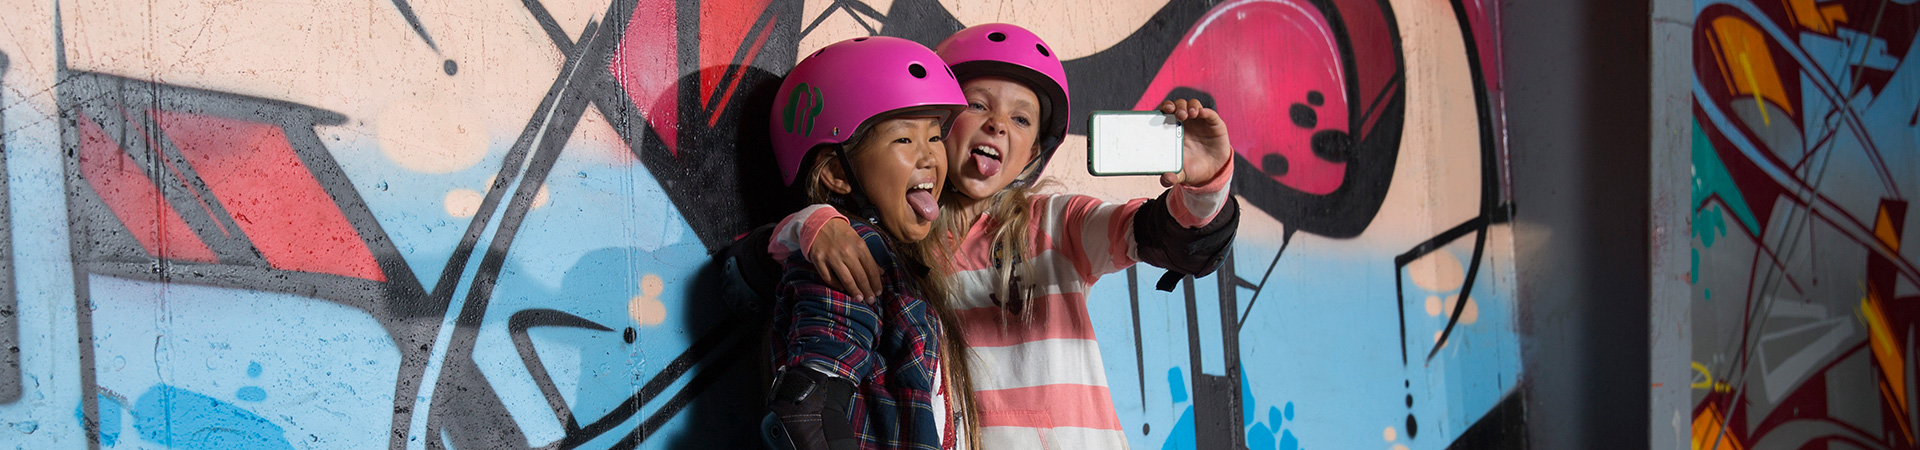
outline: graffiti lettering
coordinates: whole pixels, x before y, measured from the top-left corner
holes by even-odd
[[[1802,447],[1826,443],[1878,448],[1917,448],[1920,410],[1912,398],[1915,380],[1912,342],[1919,275],[1911,245],[1901,245],[1914,232],[1907,201],[1914,194],[1915,160],[1915,140],[1911,110],[1920,73],[1904,61],[1913,57],[1920,28],[1912,2],[1697,0],[1693,43],[1695,55],[1692,166],[1694,369],[1692,436],[1697,448]]]

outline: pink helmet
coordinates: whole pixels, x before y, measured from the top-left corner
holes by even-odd
[[[943,131],[950,127],[955,114],[965,108],[966,101],[952,72],[940,58],[925,46],[905,39],[875,36],[850,39],[823,47],[798,63],[787,75],[776,94],[770,125],[770,135],[776,159],[786,184],[793,185],[803,163],[818,145],[843,144],[874,120],[905,110],[927,110],[943,117]]]
[[[973,26],[957,32],[938,44],[935,50],[961,79],[989,76],[1005,77],[1026,85],[1036,93],[1047,116],[1041,120],[1042,132],[1039,137],[1040,150],[1028,167],[1044,167],[1048,159],[1067,134],[1070,121],[1070,102],[1067,79],[1063,66],[1050,47],[1031,31],[1015,25],[995,23]]]

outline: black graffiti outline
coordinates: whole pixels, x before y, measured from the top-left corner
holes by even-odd
[[[15,292],[13,244],[9,190],[5,138],[0,136],[0,405],[12,404],[23,396],[24,372],[21,366],[21,356],[18,312],[19,303]],[[5,80],[10,60],[4,52],[0,52],[0,105],[5,105]],[[0,108],[0,135],[5,132],[5,110]]]
[[[414,12],[411,6],[407,0],[390,0],[395,7],[414,32],[432,49],[437,52],[439,51],[438,46],[426,30],[418,15]]]
[[[867,31],[869,35],[880,35],[881,31],[876,29],[860,16],[864,15],[884,25],[888,19],[887,15],[881,13],[864,3],[856,0],[831,0],[832,4],[828,5],[826,9],[812,20],[800,33],[800,37],[804,38],[833,15],[838,10],[845,9],[852,18]]]
[[[658,372],[634,394],[610,411],[584,427],[579,424],[542,363],[528,333],[530,329],[538,327],[564,327],[609,332],[614,330],[589,320],[563,311],[547,309],[529,309],[514,313],[509,320],[508,331],[525,368],[546,398],[555,417],[566,428],[562,439],[541,448],[572,449],[580,447],[631,419],[680,378],[698,366],[704,367],[693,379],[612,448],[631,448],[644,441],[688,404],[692,397],[704,392],[731,365],[743,359],[751,340],[744,337],[748,334],[730,332],[745,324],[735,320],[718,324],[715,331],[703,336]]]
[[[140,162],[167,202],[221,258],[213,264],[187,263],[149,256],[135,245],[85,245],[104,228],[121,225],[81,175],[78,159],[70,156],[65,163],[76,293],[82,311],[90,311],[87,275],[96,274],[130,279],[215,286],[292,294],[330,301],[363,310],[382,325],[402,355],[401,373],[396,391],[402,391],[424,369],[437,320],[441,315],[432,303],[421,301],[424,293],[405,261],[313,130],[316,125],[345,123],[344,116],[314,108],[275,100],[147,82],[98,73],[73,71],[62,67],[58,95],[63,118],[63,143],[74,156],[82,144],[78,131],[79,120],[92,120],[114,139],[117,150]],[[245,257],[252,247],[242,237],[222,238],[210,229],[218,219],[227,220],[228,232],[239,235],[230,215],[220,210],[214,219],[184,190],[205,188],[166,138],[154,125],[150,113],[125,106],[147,104],[151,109],[254,122],[280,129],[294,152],[362,240],[388,281],[382,282],[337,275],[273,269],[257,257]],[[92,381],[91,346],[82,346],[83,380]],[[412,395],[396,395],[395,410],[410,409]],[[154,165],[166,162],[147,155],[156,151],[176,164],[165,171]],[[89,322],[90,314],[81,313],[81,320]],[[88,421],[98,420],[88,411]]]
[[[469,229],[435,289],[437,298],[454,294],[449,281],[463,279],[464,267],[507,187],[516,178],[523,178],[493,234],[494,238],[475,273],[443,362],[458,365],[471,364],[473,339],[512,240],[531,205],[534,194],[563,151],[566,139],[589,106],[600,108],[606,116],[633,119],[636,109],[603,66],[585,67],[583,63],[608,61],[620,40],[636,2],[616,0],[609,9],[610,22],[598,25],[590,23],[568,58],[562,74],[505,160]],[[563,449],[578,446],[620,424],[693,368],[693,363],[716,353],[714,340],[733,337],[731,321],[716,326],[680,356],[613,412],[551,444]],[[738,358],[720,358],[695,374],[685,386],[614,448],[637,446],[711,384]],[[676,166],[660,145],[660,136],[650,127],[640,125],[638,135],[627,127],[615,126],[616,131],[668,191],[677,207],[686,213],[695,206],[669,186],[675,179],[662,172]],[[782,3],[771,3],[763,10],[735,53],[735,60],[715,89],[724,91],[736,77],[744,76],[746,61],[739,60],[761,33],[777,32],[767,25],[781,12]],[[698,3],[691,0],[682,0],[677,6],[681,70],[699,63],[697,51],[685,42],[698,37]],[[704,105],[696,102],[697,88],[680,85],[681,124],[701,116],[685,113],[696,104],[703,114],[719,114],[725,106],[718,101]],[[460,387],[453,371],[443,369],[435,391]],[[428,413],[427,436],[441,436],[439,419],[453,415]],[[693,214],[686,216],[710,247],[716,245],[711,235],[721,235],[702,228]],[[542,147],[529,158],[526,154],[532,133],[543,129]],[[743,338],[718,354],[739,355],[749,348]],[[435,395],[434,410],[443,407],[441,395]],[[440,447],[438,439],[429,439],[429,449]],[[682,152],[690,137],[682,134]],[[769,57],[764,47],[757,60]],[[570,89],[575,83],[588,89]],[[525,164],[525,172],[513,171]],[[787,3],[789,11],[799,5]]]
[[[1458,299],[1449,315],[1448,323],[1424,359],[1430,362],[1447,343],[1466,308],[1482,263],[1490,226],[1510,222],[1516,207],[1503,196],[1502,183],[1505,177],[1498,162],[1501,156],[1493,104],[1472,24],[1463,0],[1450,0],[1464,42],[1469,43],[1464,48],[1473,88],[1479,125],[1481,190],[1479,215],[1415,246],[1394,258],[1396,286],[1395,308],[1400,314],[1403,365],[1408,364],[1405,318],[1404,274],[1408,264],[1470,233],[1475,234],[1472,254]]]
[[[546,370],[528,333],[529,329],[537,327],[564,327],[611,332],[610,328],[573,314],[551,309],[530,309],[516,312],[510,316],[508,323],[508,333],[527,371],[547,401],[555,416],[569,434],[578,432],[580,428],[570,409],[565,404],[562,395]]]

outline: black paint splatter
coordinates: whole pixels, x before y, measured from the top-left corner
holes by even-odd
[[[1286,175],[1290,170],[1290,166],[1289,162],[1283,155],[1277,154],[1269,154],[1262,157],[1260,165],[1263,172],[1268,175],[1277,177]]]
[[[1295,103],[1289,107],[1289,116],[1293,124],[1302,128],[1311,129],[1317,127],[1317,113],[1308,105]]]
[[[1352,162],[1355,156],[1353,151],[1354,143],[1352,138],[1348,133],[1338,130],[1324,130],[1314,134],[1311,139],[1311,147],[1313,152],[1321,158],[1333,162],[1339,163]]]

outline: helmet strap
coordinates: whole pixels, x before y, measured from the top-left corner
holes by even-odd
[[[873,225],[878,226],[882,225],[877,208],[865,193],[861,185],[858,174],[853,169],[849,160],[851,156],[844,145],[835,155],[846,177],[850,190],[848,197],[855,215]]]

